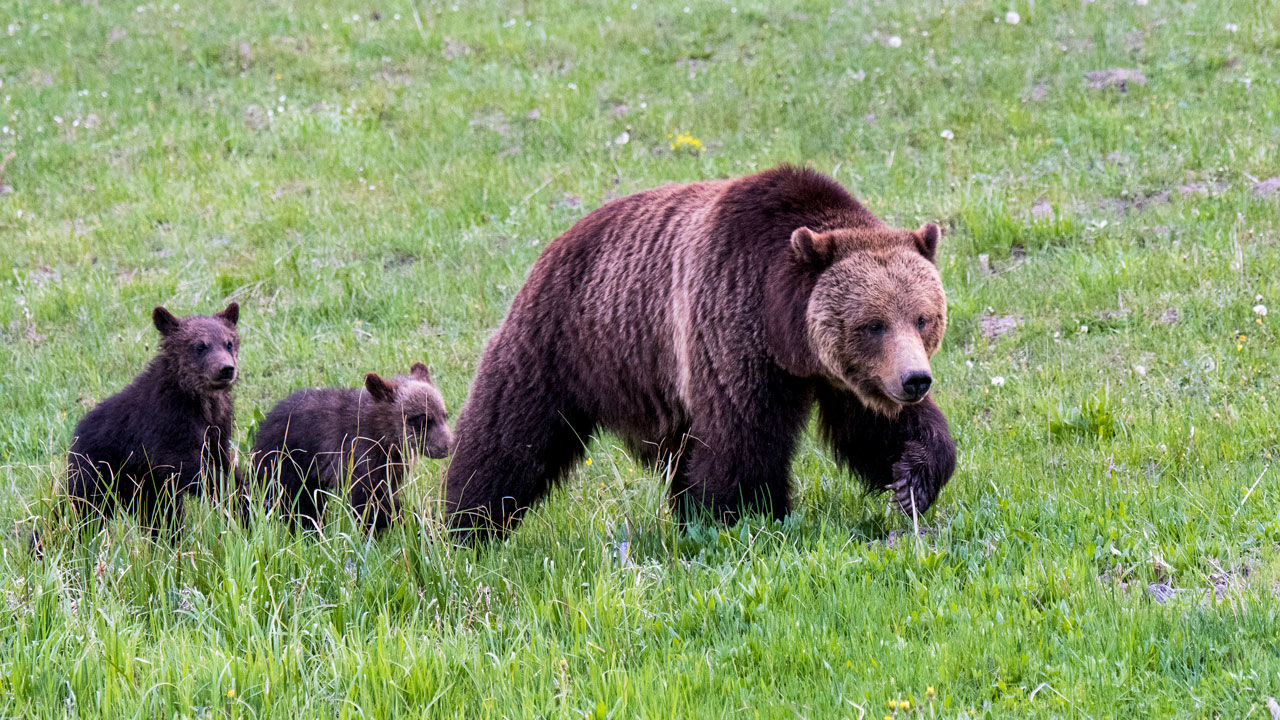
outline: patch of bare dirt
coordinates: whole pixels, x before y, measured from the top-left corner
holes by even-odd
[[[1259,182],[1252,186],[1251,190],[1253,194],[1259,197],[1269,197],[1280,191],[1280,176],[1276,176]]]
[[[245,108],[242,117],[242,122],[247,129],[257,132],[263,130],[268,127],[270,123],[270,119],[263,108],[256,104],[251,104]]]
[[[443,42],[442,56],[447,60],[451,60],[471,53],[470,47],[463,41],[445,35]]]
[[[1127,92],[1131,85],[1145,85],[1147,80],[1144,74],[1136,69],[1124,68],[1108,68],[1110,69],[1092,71],[1085,73],[1088,87],[1095,89],[1114,89],[1120,92]]]
[[[989,342],[994,341],[1005,335],[1010,334],[1024,325],[1024,318],[1020,315],[1009,315],[999,316],[984,313],[981,317],[979,322],[981,336]]]

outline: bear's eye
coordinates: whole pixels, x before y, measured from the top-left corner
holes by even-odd
[[[233,344],[230,340],[225,343],[225,347],[228,352],[233,352]]]
[[[874,321],[864,326],[864,331],[869,334],[874,335],[881,335],[886,332],[887,328],[884,322],[880,321]]]
[[[918,330],[923,330],[927,327],[928,323],[928,318],[923,315],[917,318],[916,325]]]
[[[202,342],[197,344],[195,348],[195,352],[200,355],[205,354],[209,349],[209,343]]]

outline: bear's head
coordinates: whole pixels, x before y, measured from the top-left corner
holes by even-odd
[[[940,235],[938,225],[928,224],[915,231],[881,227],[833,230],[819,233],[804,226],[795,230],[790,241],[797,260],[817,275],[808,303],[806,317],[808,337],[823,376],[836,385],[850,390],[870,409],[888,417],[896,416],[901,407],[924,400],[932,382],[929,359],[940,346],[946,324],[946,300],[935,259]]]
[[[238,354],[240,341],[236,328],[239,312],[238,303],[232,302],[221,312],[212,316],[194,315],[178,318],[161,305],[153,309],[153,323],[161,335],[161,351],[176,373],[179,386],[194,394],[228,390],[238,378]]]
[[[374,373],[367,373],[365,387],[376,403],[392,407],[403,426],[403,434],[409,447],[431,458],[443,458],[449,456],[455,440],[447,424],[448,414],[442,395],[432,380],[428,369],[422,362],[416,362],[408,375],[398,376],[389,382]]]

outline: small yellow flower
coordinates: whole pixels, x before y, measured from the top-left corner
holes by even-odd
[[[927,687],[926,694],[931,696],[935,694],[935,690],[933,686],[932,687],[931,685]]]
[[[699,154],[703,148],[703,142],[687,133],[682,133],[675,137],[670,146],[671,150],[676,151],[685,151],[694,154]]]
[[[910,702],[908,701],[902,701],[899,706],[903,710],[909,710],[910,708]]]
[[[227,698],[233,698],[236,696],[236,692],[234,688],[232,688],[227,691],[226,697],[227,695]]]
[[[898,705],[896,701],[891,699],[888,703],[890,708],[892,709],[896,709]]]
[[[592,459],[590,458],[586,458],[585,463],[586,465],[590,466],[592,463]]]

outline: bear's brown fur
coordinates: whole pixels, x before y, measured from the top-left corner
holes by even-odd
[[[153,310],[153,323],[161,335],[160,352],[142,373],[122,391],[102,401],[78,422],[68,456],[68,501],[74,517],[96,521],[111,516],[119,505],[135,515],[154,535],[177,529],[186,495],[212,490],[232,469],[233,410],[232,387],[238,377],[238,304],[232,303],[216,316],[193,315],[178,319],[162,306]]]
[[[753,509],[781,517],[791,509],[789,468],[796,441],[816,401],[823,438],[845,466],[859,475],[870,489],[890,489],[903,512],[927,510],[954,470],[955,452],[944,417],[929,397],[929,356],[938,349],[945,326],[945,299],[935,261],[939,230],[934,224],[913,231],[888,228],[834,181],[813,171],[783,167],[744,178],[658,188],[617,200],[591,213],[546,248],[483,356],[469,401],[457,424],[458,445],[445,482],[450,525],[468,530],[505,532],[582,456],[585,440],[600,426],[617,432],[634,454],[667,469],[675,511],[683,519],[702,510],[727,521]]]
[[[408,376],[400,376],[389,382],[374,373],[367,374],[364,388],[299,390],[278,404],[263,420],[254,443],[250,463],[258,487],[263,489],[268,508],[275,508],[295,527],[303,521],[309,529],[319,529],[328,496],[340,490],[344,480],[350,478],[349,503],[368,530],[382,530],[398,513],[397,491],[407,466],[406,450],[419,451],[431,458],[444,458],[453,444],[443,400],[424,363],[415,363]]]

